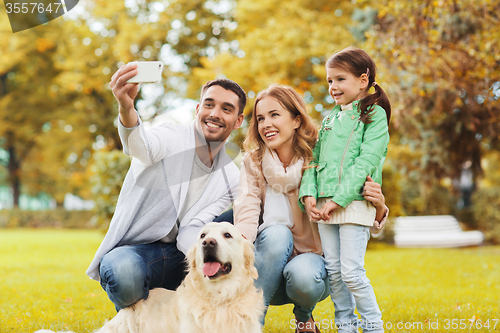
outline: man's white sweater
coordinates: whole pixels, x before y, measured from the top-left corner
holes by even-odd
[[[176,223],[187,196],[195,154],[195,123],[184,125],[168,123],[146,130],[140,119],[138,124],[132,128],[126,128],[120,122],[118,127],[124,153],[132,156],[131,166],[124,181],[108,231],[86,273],[93,279],[99,280],[99,265],[103,256],[117,246],[150,243],[157,241],[167,236]],[[204,192],[197,201],[184,215],[180,220],[177,238],[177,248],[185,253],[195,242],[201,227],[219,215],[230,205],[236,194],[239,178],[239,170],[223,148],[218,152],[218,160]]]

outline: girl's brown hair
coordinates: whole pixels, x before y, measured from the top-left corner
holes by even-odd
[[[326,68],[340,68],[353,74],[354,76],[359,77],[364,74],[366,74],[368,78],[368,85],[366,89],[366,93],[374,85],[375,93],[363,97],[360,102],[361,120],[364,123],[370,123],[371,113],[374,110],[373,105],[376,104],[383,108],[387,115],[387,120],[389,124],[391,113],[391,107],[390,102],[385,92],[379,85],[375,83],[376,71],[376,66],[373,60],[365,51],[358,48],[350,47],[336,53],[330,57],[326,64]]]
[[[318,133],[318,128],[307,113],[304,99],[290,86],[272,84],[266,89],[260,92],[256,99],[253,110],[247,137],[244,142],[244,149],[248,152],[254,150],[257,155],[258,163],[262,162],[262,158],[265,150],[265,143],[261,137],[258,130],[258,122],[256,118],[256,111],[258,103],[265,97],[271,97],[277,100],[284,108],[290,112],[293,118],[299,116],[301,121],[299,126],[295,131],[292,144],[296,152],[295,157],[304,159],[304,167],[306,167],[312,159],[312,149],[317,141]]]

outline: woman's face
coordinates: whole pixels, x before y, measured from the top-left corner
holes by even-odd
[[[278,153],[287,149],[293,150],[292,144],[295,133],[295,129],[300,126],[300,117],[295,117],[291,112],[286,109],[273,97],[267,96],[258,102],[255,114],[258,125],[258,131],[262,139],[268,148],[276,150]]]

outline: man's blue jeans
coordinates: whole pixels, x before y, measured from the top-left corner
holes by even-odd
[[[148,297],[150,289],[159,287],[174,290],[178,287],[184,278],[186,269],[185,258],[184,254],[178,250],[175,243],[165,243],[158,241],[153,243],[136,245],[126,245],[115,248],[109,252],[102,258],[100,266],[100,281],[101,285],[106,292],[118,311]]]
[[[290,229],[283,225],[273,225],[260,232],[255,242],[256,259],[255,263],[259,276],[255,285],[263,290],[266,309],[270,305],[294,304],[293,311],[298,321],[306,321],[311,318],[312,312],[318,302],[327,298],[329,294],[329,284],[323,256],[311,253],[300,254],[288,261],[293,249],[293,239]]]
[[[177,249],[176,243],[165,243],[158,241],[153,243],[121,246],[114,248],[103,257],[100,264],[100,282],[102,287],[106,292],[118,311],[133,304],[142,299],[147,299],[150,290],[159,287],[174,290],[180,285],[187,272],[187,265],[184,254]],[[233,222],[232,211],[221,214],[214,222],[224,221]]]

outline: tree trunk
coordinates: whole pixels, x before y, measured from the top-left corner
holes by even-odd
[[[6,147],[9,154],[8,165],[8,182],[10,183],[12,190],[14,207],[19,208],[20,187],[20,161],[18,161],[11,134],[8,131],[6,134],[7,143],[6,141]],[[5,96],[7,93],[7,83],[6,85],[7,74],[5,74],[0,76],[0,96]]]
[[[20,186],[20,162],[17,158],[15,148],[12,144],[8,144],[9,159],[8,164],[9,177],[8,177],[12,188],[14,208],[19,208]]]

